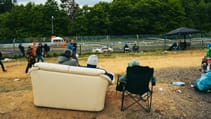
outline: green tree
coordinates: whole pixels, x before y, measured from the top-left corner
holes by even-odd
[[[60,36],[81,35],[118,35],[141,34],[162,34],[167,32],[173,29],[184,26],[196,28],[201,30],[207,32],[211,31],[211,14],[211,1],[207,0],[114,0],[110,3],[105,2],[101,2],[91,7],[86,5],[81,8],[75,3],[74,8],[74,17],[70,17],[67,11],[68,6],[66,3],[70,2],[75,0],[62,0],[62,5],[58,7],[58,3],[54,0],[47,0],[45,4],[37,5],[31,2],[30,2],[25,5],[13,5],[10,0],[8,0],[8,3],[0,4],[0,40],[9,39],[11,40],[15,38],[42,37],[49,37],[52,35]],[[52,34],[52,27],[53,25],[54,34]]]
[[[87,17],[89,21],[88,27],[91,34],[96,35],[98,34],[105,35],[109,34],[110,28],[111,23],[110,22],[109,12],[108,12],[110,8],[109,5],[110,4],[105,2],[101,2],[97,4],[90,10],[89,14],[87,14]]]
[[[208,4],[206,4],[204,0],[200,0],[199,4],[196,6],[195,5],[196,10],[194,11],[196,16],[195,16],[194,20],[195,26],[199,26],[197,27],[202,31],[209,31],[210,27],[211,27],[211,23],[209,21],[210,19],[209,18],[210,14],[209,16],[210,13],[208,13]]]
[[[0,14],[11,10],[14,5],[13,6],[12,0],[0,0]]]
[[[7,22],[9,19],[10,13],[8,12],[4,12],[6,13],[0,14],[0,27],[1,25],[0,30],[0,39],[1,41],[5,41],[6,43],[6,39],[7,40],[11,37],[9,37],[11,33],[12,35],[11,31],[7,26],[8,22]]]
[[[135,26],[134,21],[133,23],[133,19],[131,15],[132,13],[133,15],[133,5],[129,2],[131,1],[126,0],[124,1],[115,1],[111,4],[110,13],[111,28],[111,32],[109,33],[114,34],[119,34],[117,35],[127,34],[135,34],[130,32],[133,28],[130,26]]]

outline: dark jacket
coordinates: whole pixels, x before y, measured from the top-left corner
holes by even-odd
[[[65,54],[63,54],[59,56],[57,60],[57,63],[60,64],[68,65],[73,66],[78,66],[78,63],[76,59],[74,59],[71,57]]]

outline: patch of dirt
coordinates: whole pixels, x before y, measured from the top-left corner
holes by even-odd
[[[135,59],[139,60],[142,65],[146,65],[154,68],[155,70],[154,76],[156,77],[157,83],[154,89],[152,104],[152,111],[149,113],[144,111],[143,109],[136,105],[133,106],[124,112],[120,111],[121,99],[121,93],[116,91],[115,88],[116,84],[109,87],[107,92],[105,106],[104,110],[100,112],[92,112],[68,110],[39,107],[34,106],[31,82],[29,75],[24,73],[26,65],[25,61],[8,62],[4,63],[8,72],[4,73],[0,71],[0,119],[144,119],[148,118],[155,119],[211,119],[211,93],[204,93],[196,91],[191,86],[196,79],[200,77],[201,74],[199,70],[202,57],[203,57],[206,51],[204,50],[187,50],[189,51],[165,52],[161,55],[156,55],[148,56],[143,53],[135,54],[113,54],[104,58],[99,58],[99,66],[104,67],[108,71],[117,74],[124,74],[128,61]],[[173,86],[172,81],[181,81],[185,82],[185,86]],[[79,59],[81,66],[86,64],[85,57],[84,59]],[[56,58],[51,58],[49,59],[44,59],[48,62],[55,62]],[[131,100],[126,99],[126,103]]]

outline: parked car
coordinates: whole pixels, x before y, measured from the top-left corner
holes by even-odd
[[[113,52],[113,49],[109,47],[105,46],[101,47],[103,48],[96,48],[92,49],[92,52],[96,53],[100,53]]]

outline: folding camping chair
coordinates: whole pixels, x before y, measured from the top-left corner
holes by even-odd
[[[142,107],[145,111],[149,112],[151,111],[152,95],[153,90],[153,86],[155,86],[155,78],[153,77],[154,69],[149,67],[138,66],[134,66],[132,67],[127,67],[127,83],[117,83],[121,84],[122,89],[117,91],[122,91],[121,110],[122,111],[126,110],[127,109],[135,104],[137,104]],[[125,101],[125,97],[126,99],[128,97],[132,98],[133,102],[128,102],[131,104],[127,104],[127,106],[124,105]],[[126,93],[128,95],[126,98]]]

